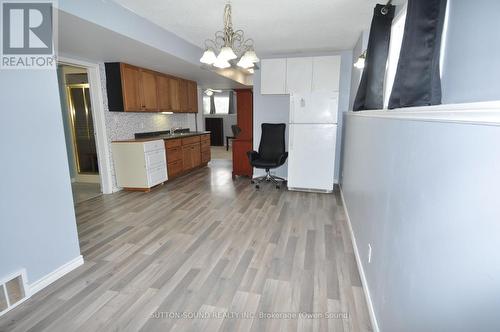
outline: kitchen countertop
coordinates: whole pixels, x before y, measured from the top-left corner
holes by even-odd
[[[198,132],[188,132],[172,134],[161,135],[149,137],[124,140],[119,140],[113,141],[113,143],[128,142],[145,142],[159,140],[168,140],[182,138],[210,134],[210,132],[208,131],[200,131]]]

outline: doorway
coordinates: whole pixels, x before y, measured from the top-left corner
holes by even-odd
[[[64,64],[58,64],[58,74],[61,103],[62,117],[64,126],[68,161],[68,165],[70,172],[74,203],[76,204],[101,195],[101,189],[99,164],[96,140],[92,102],[90,94],[90,89],[89,76],[86,68]]]
[[[204,126],[206,130],[211,132],[211,160],[232,160],[232,147],[235,136],[234,130],[237,125],[237,112],[236,93],[232,90],[221,90],[208,88],[203,90],[203,110]]]

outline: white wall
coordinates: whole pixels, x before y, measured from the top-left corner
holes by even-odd
[[[500,127],[494,126],[371,118],[347,115],[345,141],[344,172],[342,188],[380,329],[385,332],[414,331],[500,331],[500,251],[500,207],[498,200],[500,193]],[[372,246],[372,262],[368,263],[368,243]]]
[[[0,100],[2,119],[0,123],[0,147],[2,158],[0,165],[1,184],[0,189],[0,279],[23,268],[27,269],[27,277],[30,284],[44,277],[66,263],[80,256],[67,156],[58,87],[56,70],[0,70]]]
[[[500,0],[477,0],[473,1],[449,0],[449,17],[448,32],[446,40],[446,51],[444,59],[442,87],[443,91],[443,100],[444,104],[494,100],[500,100],[500,22],[499,18],[500,12]]]

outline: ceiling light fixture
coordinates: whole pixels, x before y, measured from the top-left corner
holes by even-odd
[[[358,69],[364,69],[365,65],[366,55],[366,51],[364,51],[359,57],[355,64],[354,62],[354,67]]]
[[[245,39],[243,30],[233,30],[232,19],[232,8],[230,3],[225,5],[223,18],[224,24],[224,31],[216,31],[214,39],[207,39],[205,42],[205,50],[199,62],[209,65],[212,65],[218,68],[230,68],[234,62],[239,67],[246,69],[254,67],[260,60],[257,56],[254,50],[254,44],[253,39]],[[236,63],[236,61],[239,57],[240,59]],[[218,51],[219,55],[215,55]]]

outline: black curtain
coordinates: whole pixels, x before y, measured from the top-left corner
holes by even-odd
[[[382,109],[384,98],[384,83],[386,67],[390,41],[392,23],[395,12],[395,6],[376,5],[373,16],[366,55],[365,65],[353,108],[354,111],[373,109]]]
[[[214,99],[215,97],[213,93],[210,97],[210,109],[209,114],[216,114],[215,99]]]
[[[389,103],[389,109],[404,107],[423,106],[441,104],[440,54],[442,33],[444,24],[447,0],[409,0],[402,46],[395,79]]]
[[[228,114],[235,114],[234,99],[234,91],[230,90],[229,93],[229,99]]]

